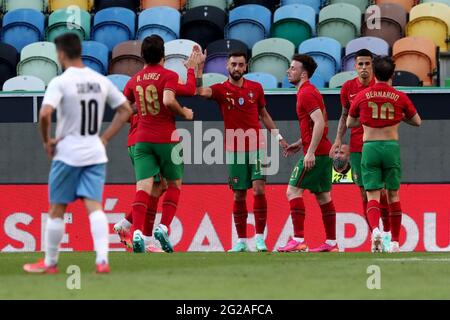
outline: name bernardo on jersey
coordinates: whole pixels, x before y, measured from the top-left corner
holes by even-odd
[[[396,101],[398,101],[399,97],[399,95],[393,92],[379,91],[370,91],[365,94],[365,95],[367,99],[376,98],[385,98],[390,99]]]

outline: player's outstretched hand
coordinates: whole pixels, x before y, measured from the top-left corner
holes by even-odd
[[[290,156],[298,152],[302,149],[302,145],[297,143],[292,143],[294,144],[288,145],[283,154],[286,157]]]
[[[334,158],[336,150],[339,150],[341,148],[342,142],[338,140],[336,140],[332,146],[330,150],[329,155],[330,158]]]
[[[307,152],[307,153],[304,158],[304,167],[306,171],[308,171],[312,169],[315,165],[315,155],[313,153]]]
[[[286,153],[286,151],[289,146],[289,145],[286,141],[285,139],[281,139],[279,142],[282,148],[282,154],[285,155]]]
[[[49,158],[49,159],[53,159],[53,158],[55,154],[56,146],[59,141],[58,139],[49,139],[47,143],[44,143],[44,149]]]
[[[194,114],[193,110],[189,108],[185,107],[183,107],[184,118],[187,120],[193,120]]]

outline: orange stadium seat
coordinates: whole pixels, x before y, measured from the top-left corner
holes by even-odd
[[[393,56],[395,60],[396,70],[401,70],[410,72],[417,75],[423,83],[424,86],[429,86],[433,85],[433,76],[436,70],[436,46],[431,39],[420,37],[406,37],[395,42],[393,48]]]
[[[127,41],[117,45],[112,52],[112,59],[110,62],[109,74],[122,74],[130,76],[130,77],[134,75],[142,69],[145,63],[141,55],[141,51],[142,41]]]
[[[387,3],[391,3],[400,5],[408,12],[410,11],[412,7],[414,7],[418,2],[419,4],[419,0],[376,0],[375,3],[376,4],[378,5]]]
[[[166,6],[171,7],[177,10],[181,10],[182,5],[180,0],[141,0],[141,7],[143,10],[146,9],[159,6]]]

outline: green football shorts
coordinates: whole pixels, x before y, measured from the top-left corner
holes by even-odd
[[[229,184],[231,189],[236,190],[246,190],[252,187],[252,182],[255,180],[265,180],[263,161],[265,155],[264,151],[258,150],[260,151],[240,152],[226,152],[226,160],[229,177]]]
[[[315,166],[309,171],[304,170],[303,161],[305,157],[301,157],[296,165],[293,170],[289,181],[289,185],[299,188],[308,190],[313,193],[327,192],[331,191],[332,181],[332,159],[327,155],[320,155],[315,157]]]

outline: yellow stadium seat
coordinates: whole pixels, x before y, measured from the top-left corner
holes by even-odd
[[[408,71],[417,75],[423,82],[424,87],[433,85],[433,76],[436,70],[436,47],[434,43],[431,39],[422,37],[405,37],[395,42],[393,46],[393,56],[395,60],[396,70]]]
[[[77,6],[81,8],[82,10],[89,11],[92,9],[93,5],[93,0],[49,0],[49,11],[52,12],[59,9],[67,8],[71,6]]]
[[[416,6],[411,9],[409,22],[406,29],[406,35],[408,36],[427,37],[433,40],[435,44],[439,47],[441,51],[448,51],[448,42],[450,31],[450,7],[442,3],[435,3],[431,2],[429,3],[424,3]]]
[[[182,6],[182,1],[178,0],[141,0],[141,7],[143,10],[154,7],[159,6],[166,6],[171,7],[177,10],[180,10]]]

